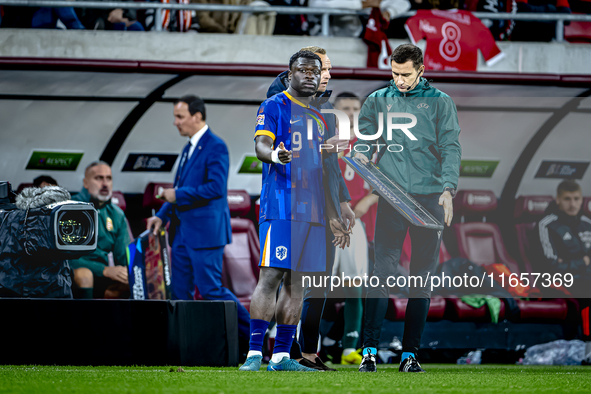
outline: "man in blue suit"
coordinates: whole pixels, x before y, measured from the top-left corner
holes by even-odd
[[[227,201],[227,182],[229,166],[229,156],[227,147],[224,141],[213,133],[206,123],[206,113],[204,101],[198,97],[189,95],[181,98],[174,104],[174,126],[178,129],[181,136],[188,137],[189,141],[182,152],[173,187],[162,191],[160,198],[166,201],[156,215],[148,219],[147,228],[153,228],[155,234],[160,227],[170,222],[170,240],[172,247],[172,298],[176,300],[193,300],[196,286],[205,300],[231,300],[237,302],[240,338],[248,339],[250,334],[250,317],[248,312],[240,303],[234,294],[222,285],[221,279],[223,254],[225,245],[231,243],[230,213]]]

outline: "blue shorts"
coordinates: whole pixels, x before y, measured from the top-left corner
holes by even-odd
[[[259,227],[259,236],[261,247],[260,267],[265,267],[289,269],[299,272],[321,272],[326,270],[326,233],[325,226],[313,223],[284,220],[268,220],[261,223]]]

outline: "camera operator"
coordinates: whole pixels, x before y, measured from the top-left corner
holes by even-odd
[[[92,203],[98,212],[98,244],[96,250],[90,254],[70,262],[74,273],[74,297],[87,299],[98,298],[124,298],[129,297],[127,248],[130,242],[125,215],[121,209],[111,202],[113,182],[111,168],[107,163],[100,161],[95,161],[86,168],[82,191],[78,195],[74,196],[73,200]],[[109,255],[112,251],[115,266],[109,266]]]

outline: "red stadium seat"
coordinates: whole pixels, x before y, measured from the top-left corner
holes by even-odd
[[[521,223],[536,222],[542,218],[544,213],[550,202],[551,202],[555,199],[551,196],[520,196],[516,201],[514,213],[514,217],[516,221]]]
[[[120,208],[125,212],[126,208],[126,201],[124,196],[122,192],[118,191],[113,191],[112,193],[112,197],[111,202],[116,205]]]
[[[543,300],[538,301],[532,300],[528,301],[524,300],[519,300],[517,301],[520,312],[520,316],[521,320],[562,320],[566,319],[568,312],[568,303],[566,299],[558,298],[557,299]]]
[[[491,316],[487,304],[479,308],[475,308],[465,303],[459,298],[455,297],[448,298],[452,317],[450,316],[454,321],[491,322]],[[505,303],[501,300],[499,316],[499,322],[505,318]]]
[[[485,217],[497,209],[497,199],[492,191],[480,190],[459,190],[454,200],[454,216],[474,216]]]
[[[568,25],[564,26],[564,36],[565,40],[571,43],[591,43],[591,22],[571,21]]]
[[[520,273],[517,263],[509,256],[502,239],[500,231],[497,225],[492,223],[486,223],[475,222],[471,223],[459,223],[453,225],[458,244],[458,249],[460,256],[469,260],[478,265],[488,265],[498,263],[504,264],[514,273]],[[463,216],[472,216],[476,215],[485,217],[497,208],[497,199],[493,192],[489,191],[469,190],[459,192],[454,201],[455,207]]]
[[[408,302],[408,298],[399,298],[395,296],[390,296],[388,310],[385,318],[392,321],[400,321],[405,319],[405,313]],[[444,298],[440,296],[433,296],[431,300],[427,318],[431,321],[441,320],[444,316],[446,308],[446,302]]]
[[[227,198],[231,216],[234,217],[245,217],[250,212],[251,206],[251,199],[249,194],[244,190],[228,190],[228,194]]]
[[[156,197],[156,196],[161,194],[162,190],[168,188],[172,188],[174,185],[171,183],[149,183],[146,187],[143,198],[143,207],[151,209],[158,211],[164,202]]]
[[[469,260],[478,265],[489,265],[499,263],[503,264],[509,268],[512,273],[519,273],[520,271],[516,262],[509,255],[504,245],[498,226],[492,223],[467,223],[455,224],[454,228],[458,242],[458,247],[460,256]]]

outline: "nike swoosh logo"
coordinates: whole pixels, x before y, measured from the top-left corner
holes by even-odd
[[[251,334],[251,336],[257,335],[261,335],[261,333],[255,333]]]
[[[300,119],[296,119],[298,120],[293,121],[295,120],[290,120],[290,124],[293,124],[298,122],[302,120]]]

